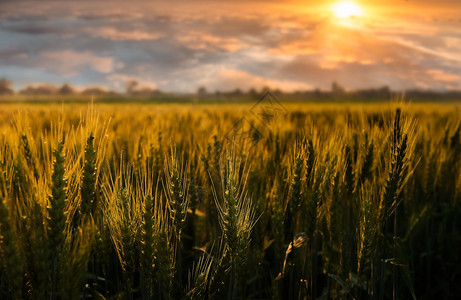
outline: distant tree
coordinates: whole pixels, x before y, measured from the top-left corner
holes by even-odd
[[[258,95],[258,93],[255,88],[250,88],[248,92],[248,95],[253,98],[256,98]]]
[[[386,97],[390,97],[391,93],[391,91],[389,87],[390,86],[384,86],[379,89],[380,94]]]
[[[260,92],[261,95],[268,91],[271,91],[271,88],[268,86],[263,86],[261,90],[261,94]]]
[[[160,93],[162,92],[157,89],[152,88],[148,87],[142,87],[132,92],[132,94],[136,95],[145,96],[152,96],[162,94]]]
[[[197,95],[198,95],[202,96],[207,94],[207,91],[205,87],[204,86],[200,86],[197,91]]]
[[[333,82],[332,85],[331,92],[334,94],[344,94],[345,92],[345,88],[336,82]]]
[[[25,95],[50,95],[55,94],[58,92],[58,88],[55,86],[47,84],[40,84],[42,85],[34,86],[28,86],[20,90],[19,93]]]
[[[76,91],[75,90],[73,87],[66,83],[65,83],[58,89],[58,93],[62,95],[68,95],[75,94]]]
[[[125,85],[125,90],[127,94],[133,94],[136,90],[139,84],[140,83],[136,80],[129,80]]]
[[[275,95],[281,95],[284,93],[279,89],[275,89],[275,91],[274,89],[272,93]]]
[[[235,90],[230,93],[234,96],[241,96],[243,93],[241,89],[237,88]]]
[[[9,95],[14,94],[14,92],[12,88],[12,84],[11,80],[4,78],[0,78],[0,95]]]
[[[362,89],[355,92],[354,94],[359,97],[365,99],[388,99],[391,95],[391,91],[389,87],[388,86],[384,86],[378,89],[372,88],[374,89]]]
[[[108,93],[108,91],[100,87],[87,87],[89,88],[85,88],[81,93],[81,94],[86,95],[101,95],[107,93]]]

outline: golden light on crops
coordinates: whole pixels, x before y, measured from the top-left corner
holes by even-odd
[[[355,3],[351,1],[341,1],[343,2],[339,2],[332,5],[331,9],[335,17],[339,19],[346,19],[354,17],[359,17],[363,16],[363,11],[362,7]]]

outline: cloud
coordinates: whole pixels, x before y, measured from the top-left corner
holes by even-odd
[[[446,83],[458,83],[459,86],[461,86],[461,75],[451,74],[442,70],[428,70],[427,73],[428,74],[436,81]]]
[[[0,49],[0,61],[14,63],[18,63],[23,60],[27,58],[28,56],[27,52],[25,50],[18,47],[7,47],[9,48]]]
[[[45,26],[47,25],[40,25],[38,21],[37,23],[31,23],[5,27],[4,29],[12,32],[21,33],[31,35],[57,35],[55,36],[70,38],[75,36],[78,32],[77,30],[70,28],[66,28],[61,26],[57,26],[57,24],[51,25]]]
[[[53,70],[67,77],[77,76],[84,68],[88,68],[104,74],[109,73],[117,67],[114,57],[104,57],[98,56],[88,51],[82,52],[78,52],[71,50],[65,50],[63,51],[45,51],[40,53],[38,61],[40,66],[46,69]]]
[[[75,14],[77,18],[85,21],[124,21],[135,20],[143,17],[142,13],[124,10],[119,9],[114,11],[93,10],[89,11],[79,11]]]
[[[420,87],[444,90],[459,86],[461,70],[461,34],[459,30],[459,18],[436,12],[419,14],[408,9],[390,19],[384,15],[339,23],[324,14],[317,13],[308,5],[267,2],[222,1],[218,3],[206,1],[196,2],[179,1],[174,8],[166,0],[154,4],[146,2],[71,2],[15,2],[1,1],[0,6],[0,75],[27,84],[26,80],[37,82],[44,81],[60,85],[62,78],[71,79],[70,83],[82,86],[94,83],[121,90],[128,79],[133,79],[149,87],[177,91],[194,91],[202,84],[209,89],[229,90],[239,87],[243,89],[256,88],[267,85],[287,91],[314,87],[329,88],[333,80],[350,89],[373,87],[388,85],[395,90]],[[452,7],[458,7],[456,2],[445,0]]]
[[[151,40],[156,40],[164,36],[162,33],[157,33],[138,30],[128,31],[120,31],[115,28],[107,27],[97,28],[99,29],[88,28],[84,31],[92,36],[104,38],[116,41],[121,41],[130,40],[134,41]]]
[[[182,44],[182,46],[195,50],[201,50],[209,52],[218,49],[225,50],[231,52],[237,51],[244,48],[249,45],[245,43],[236,38],[229,37],[225,38],[213,35],[208,34],[198,31],[193,31],[182,35],[177,36],[176,40]]]
[[[206,86],[211,90],[216,90],[227,91],[239,88],[243,90],[248,90],[252,88],[270,87],[272,89],[279,89],[290,92],[298,90],[305,90],[313,88],[307,83],[288,80],[269,79],[264,77],[248,73],[244,71],[232,69],[226,69],[218,72],[213,76],[202,81],[203,85]]]
[[[109,86],[118,91],[123,91],[127,86],[130,82],[136,82],[136,88],[139,89],[150,89],[154,90],[158,88],[157,87],[156,83],[148,79],[143,78],[135,76],[124,75],[118,74],[110,74],[106,76],[106,77],[109,83]]]

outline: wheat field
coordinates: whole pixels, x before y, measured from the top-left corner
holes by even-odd
[[[461,116],[458,104],[405,104],[401,102],[378,104],[286,104],[284,113],[264,119],[250,111],[251,105],[97,104],[3,105],[0,120],[0,299],[435,299],[454,299],[460,294],[461,270],[461,137]]]

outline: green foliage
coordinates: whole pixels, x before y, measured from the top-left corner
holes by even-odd
[[[21,299],[23,286],[23,276],[22,259],[19,251],[17,238],[12,227],[8,209],[4,201],[3,197],[0,197],[0,226],[1,240],[0,238],[2,268],[8,282],[8,293],[12,299]]]

